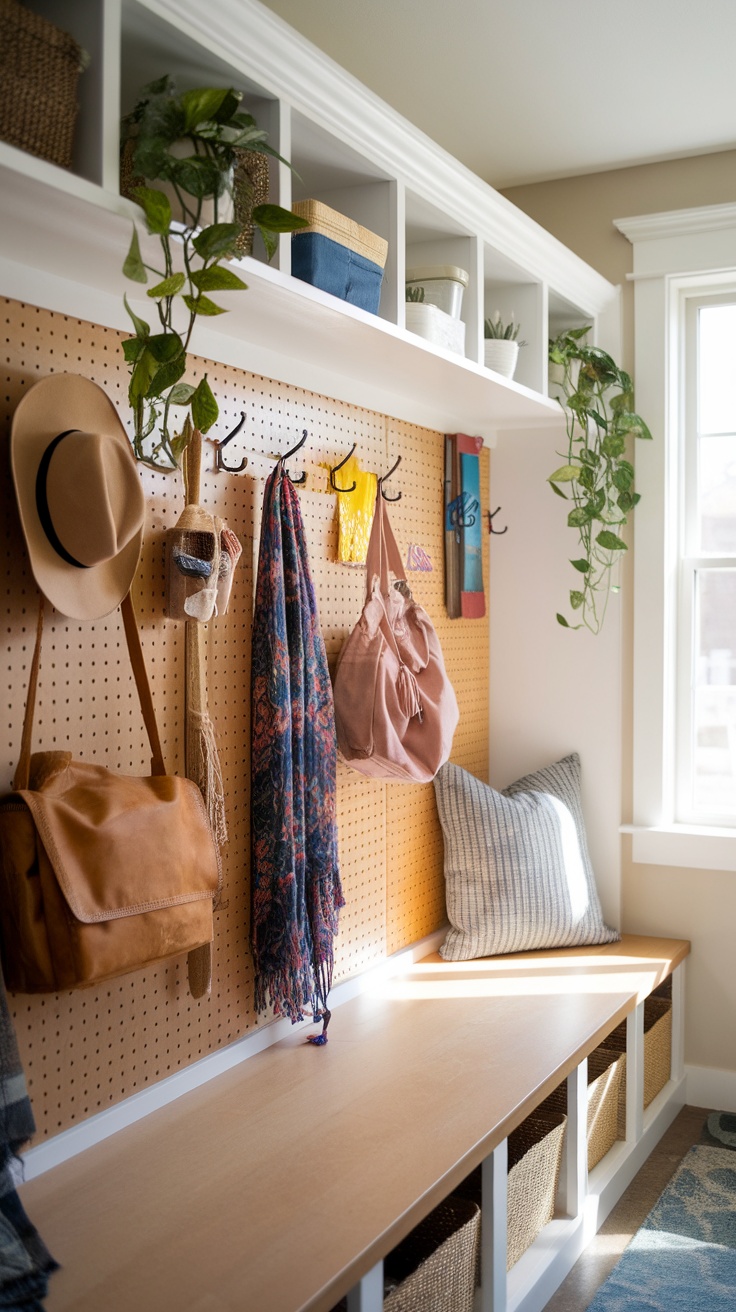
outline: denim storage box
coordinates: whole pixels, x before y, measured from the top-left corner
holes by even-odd
[[[321,202],[309,200],[293,204],[294,213],[307,220],[308,226],[292,235],[292,275],[369,312],[377,313],[384,267],[388,249],[387,241]]]
[[[292,275],[374,314],[378,312],[383,271],[381,267],[359,254],[321,234],[300,232],[292,236]]]

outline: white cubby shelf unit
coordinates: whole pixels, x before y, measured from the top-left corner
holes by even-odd
[[[53,0],[30,0],[29,6],[71,32],[91,56],[80,82],[80,113],[71,172],[0,142],[0,292],[12,298],[118,329],[130,328],[121,297],[142,311],[146,297],[121,275],[133,218],[141,214],[119,191],[119,124],[145,84],[169,72],[180,90],[202,85],[233,85],[275,148],[293,167],[271,161],[271,200],[288,208],[296,199],[317,198],[386,238],[389,248],[378,316],[367,313],[290,276],[290,237],[284,236],[270,265],[261,251],[239,262],[249,291],[228,296],[231,311],[212,325],[199,322],[190,349],[200,355],[433,429],[478,434],[491,446],[501,431],[561,424],[559,405],[547,396],[547,338],[564,325],[589,321],[600,344],[618,348],[619,291],[478,177],[474,175],[255,0],[87,0],[68,0],[62,15]],[[421,263],[458,264],[470,273],[463,309],[466,331],[465,357],[457,356],[405,330],[405,269]],[[515,380],[505,380],[483,366],[483,320],[497,310],[515,313],[525,341]]]

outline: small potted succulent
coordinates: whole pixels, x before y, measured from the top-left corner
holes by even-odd
[[[513,312],[508,322],[504,323],[498,310],[493,316],[485,319],[484,326],[484,361],[486,367],[505,377],[513,378],[517,364],[519,348],[526,344],[519,340],[520,325],[515,322]]]

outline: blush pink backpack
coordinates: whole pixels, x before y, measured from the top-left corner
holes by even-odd
[[[367,596],[360,619],[342,647],[333,684],[338,748],[350,767],[372,778],[409,782],[430,782],[449,756],[459,715],[456,697],[447,675],[437,635],[427,612],[412,599],[379,485],[367,558]]]

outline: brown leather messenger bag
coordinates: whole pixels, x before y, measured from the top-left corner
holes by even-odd
[[[49,992],[91,985],[209,944],[213,936],[213,902],[218,890],[220,863],[199,789],[190,779],[167,775],[132,602],[128,593],[121,606],[130,659],[152,753],[151,777],[127,776],[91,762],[73,760],[69,750],[30,753],[45,605],[41,597],[20,753],[11,794],[0,801],[0,949],[7,988],[19,992]]]

